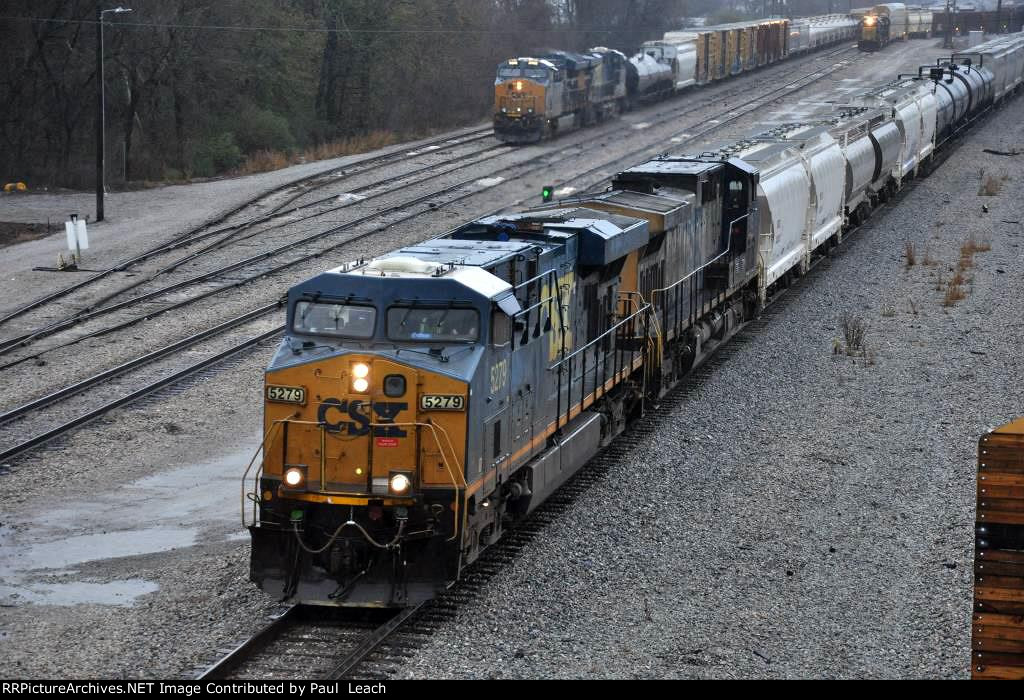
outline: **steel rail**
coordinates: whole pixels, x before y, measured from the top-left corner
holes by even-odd
[[[300,605],[296,604],[286,609],[282,614],[274,618],[264,627],[242,643],[221,659],[216,662],[199,675],[195,680],[223,680],[247,660],[267,647],[284,631],[295,624],[296,620],[299,616]]]
[[[479,178],[470,178],[452,186],[343,224],[282,245],[276,248],[211,271],[115,304],[84,312],[31,333],[0,342],[0,356],[18,347],[23,347],[33,339],[48,336],[82,322],[204,281],[274,256],[296,247],[340,232],[429,199],[446,194],[474,182]],[[285,264],[187,299],[148,315],[145,318],[178,308],[220,292],[243,285],[336,249],[339,246],[332,246],[320,253],[304,256]],[[791,83],[745,102],[741,106],[764,101],[770,97],[774,99],[798,90],[810,83],[796,84],[808,76],[802,76]],[[646,146],[581,173],[568,182],[573,182],[605,168],[609,165],[652,148]],[[517,167],[540,161],[546,161],[561,154],[577,151],[581,144],[576,143],[550,154],[543,154],[511,167]],[[720,121],[688,139],[692,141],[748,114],[752,108]],[[679,118],[679,111],[669,111],[668,115],[654,124],[659,124]],[[814,61],[851,51],[845,48],[827,54],[815,56]],[[389,226],[406,221],[411,217],[404,217],[397,221],[373,230],[369,234],[380,232]],[[1,370],[39,355],[34,354],[0,367]],[[343,244],[351,243],[365,238],[368,234],[348,238]],[[685,114],[704,109],[707,105],[699,105],[683,112]],[[533,172],[540,168],[530,168],[519,172],[519,176]],[[467,198],[463,196],[445,203],[450,204]],[[816,75],[827,69],[820,69],[806,75]],[[79,340],[56,347],[65,347]],[[590,140],[603,138],[602,134]],[[729,114],[736,110],[729,110],[723,114]],[[475,194],[482,190],[477,190],[469,194]],[[133,286],[149,281],[144,280]],[[47,348],[44,352],[57,348]]]
[[[148,384],[139,389],[104,404],[45,432],[39,434],[0,453],[0,463],[5,462],[33,448],[46,443],[115,409],[132,403],[167,386],[171,385],[234,356],[251,347],[282,333],[284,327],[278,327],[241,342],[214,355]]]
[[[51,393],[6,411],[0,414],[0,426],[22,417],[33,411],[50,405],[70,396],[76,395],[108,379],[119,376],[133,369],[148,364],[222,333],[265,314],[281,308],[281,304],[272,304],[248,312],[216,326],[175,342],[142,356],[133,359]]]
[[[229,230],[225,228],[201,233],[212,226],[216,226],[262,199],[317,178],[326,177],[328,173],[336,172],[340,167],[298,179],[265,191],[258,195],[198,226],[174,237],[169,241],[153,247],[85,279],[41,297],[1,316],[0,326],[50,302],[68,295],[117,272],[123,271],[138,263],[160,254],[180,248]],[[422,143],[412,148],[422,148],[470,136],[474,137],[451,145],[458,146],[488,137],[491,133],[491,126],[473,130],[461,135],[442,137]],[[393,152],[351,162],[341,167],[350,168],[365,165],[382,165],[391,160],[407,157],[407,152],[399,149]],[[353,173],[345,173],[346,178],[364,174],[366,170]],[[336,177],[331,183],[339,181]]]

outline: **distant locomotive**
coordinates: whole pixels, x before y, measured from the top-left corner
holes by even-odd
[[[870,14],[862,18],[860,36],[858,42],[858,48],[863,51],[875,51],[883,48],[891,42],[891,33],[890,18],[884,15]]]
[[[932,165],[935,150],[959,128],[1018,89],[1024,76],[1024,36],[1013,34],[881,87],[804,123],[786,125],[694,156],[662,157],[618,173],[609,191],[540,209],[479,219],[443,236],[378,257],[340,265],[289,290],[286,336],[266,371],[263,458],[242,485],[251,503],[252,581],[280,598],[323,605],[402,606],[428,599],[449,586],[480,553],[539,505],[658,398],[726,341],[785,286],[906,181]]]
[[[531,143],[568,129],[591,125],[623,111],[627,105],[627,59],[621,52],[599,47],[584,55],[562,51],[547,53],[535,58],[512,58],[499,66],[495,87],[494,133],[500,140],[510,143]]]
[[[886,3],[862,10],[857,12],[860,22],[860,35],[858,39],[859,49],[866,51],[873,51],[883,48],[891,41],[906,40],[910,37],[927,38],[931,36],[932,10],[916,7],[909,7],[901,3]]]
[[[530,143],[619,114],[639,102],[663,98],[691,86],[708,84],[781,61],[792,55],[829,46],[855,37],[858,23],[845,15],[829,15],[796,20],[770,19],[668,32],[660,40],[644,42],[638,55],[628,59],[617,51],[600,46],[582,54],[558,51],[531,57],[512,58],[499,65],[495,82],[494,133],[499,140],[509,143]]]

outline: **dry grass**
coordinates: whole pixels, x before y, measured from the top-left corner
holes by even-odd
[[[392,132],[378,130],[367,134],[329,142],[310,147],[301,152],[288,153],[280,151],[262,150],[248,156],[241,166],[236,170],[236,174],[244,175],[271,171],[283,168],[294,164],[327,159],[371,151],[396,143],[399,136]]]
[[[247,157],[237,170],[238,174],[245,175],[266,172],[283,168],[288,166],[293,162],[287,154],[279,151],[265,150],[261,150]]]
[[[947,285],[943,300],[943,307],[951,307],[957,302],[966,298],[966,293],[963,288],[962,284],[956,282],[956,276],[947,283]]]
[[[980,196],[996,196],[1000,194],[1002,187],[1002,181],[997,177],[990,175],[983,177],[981,185],[978,194]]]
[[[881,312],[881,315],[886,318],[891,318],[896,316],[897,312],[895,305],[884,305]]]
[[[960,247],[960,255],[958,267],[961,271],[971,269],[974,265],[974,255],[979,252],[987,252],[991,250],[991,243],[988,241],[978,242],[971,234]]]
[[[918,315],[918,307],[913,299],[909,299],[909,306],[912,314],[916,316]]]
[[[842,331],[845,343],[844,353],[851,356],[864,351],[869,324],[861,316],[843,313],[840,322],[840,327]]]
[[[917,263],[915,243],[908,239],[904,243],[904,255],[907,268],[913,267]]]
[[[378,149],[396,143],[397,135],[392,132],[378,130],[364,135],[326,143],[306,149],[301,156],[306,160],[320,160],[365,152]]]

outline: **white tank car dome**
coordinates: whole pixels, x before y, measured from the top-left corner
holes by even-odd
[[[437,263],[432,263],[413,256],[394,256],[374,259],[363,268],[363,272],[394,273],[420,274],[427,275],[431,274],[439,267]]]

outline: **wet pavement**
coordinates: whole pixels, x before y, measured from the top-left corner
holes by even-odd
[[[72,605],[82,603],[130,605],[140,596],[158,590],[156,582],[130,577],[101,580],[89,573],[97,562],[168,552],[206,542],[241,539],[246,536],[240,517],[241,496],[238,464],[247,464],[251,454],[237,453],[213,460],[160,472],[114,488],[89,494],[71,490],[65,506],[21,515],[13,522],[0,523],[0,606],[15,606],[25,604]]]

